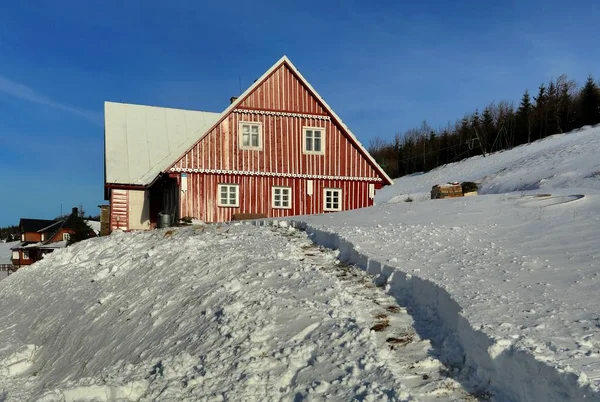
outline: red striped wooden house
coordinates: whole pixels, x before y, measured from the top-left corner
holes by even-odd
[[[229,221],[242,214],[278,217],[355,209],[373,205],[374,191],[393,182],[347,127],[285,55],[228,106],[222,113],[214,113],[105,102],[105,198],[110,201],[110,215],[111,229],[144,229],[153,227],[160,211],[178,217],[191,217],[207,222]]]

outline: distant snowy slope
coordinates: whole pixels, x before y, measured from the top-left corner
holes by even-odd
[[[553,135],[542,140],[508,150],[492,154],[486,157],[478,156],[440,167],[424,174],[417,174],[396,179],[394,185],[386,187],[377,193],[375,202],[401,201],[409,195],[419,194],[427,196],[433,185],[454,181],[473,181],[481,183],[480,194],[496,194],[514,191],[541,190],[555,188],[576,188],[580,187],[600,189],[600,126],[570,133]]]
[[[0,243],[0,264],[10,264],[11,262],[11,252],[10,248],[15,246],[20,242],[16,242]]]

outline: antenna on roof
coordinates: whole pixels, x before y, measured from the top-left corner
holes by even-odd
[[[241,80],[241,76],[242,75],[238,74],[239,84],[239,94],[243,93],[242,92]]]

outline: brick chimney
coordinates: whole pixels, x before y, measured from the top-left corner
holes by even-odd
[[[72,214],[70,215],[74,216],[78,216],[78,209],[77,207],[73,207],[72,210]]]

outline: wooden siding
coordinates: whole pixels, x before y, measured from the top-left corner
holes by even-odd
[[[24,239],[22,236],[22,241],[35,243],[33,242],[38,242],[42,241],[41,238],[41,233],[35,232],[28,232],[24,233]]]
[[[234,112],[177,162],[173,167],[176,172],[185,169],[219,170],[303,174],[327,176],[339,176],[376,179],[379,175],[335,124],[327,120],[299,117],[290,117]],[[239,132],[238,128],[241,121],[250,122],[261,122],[263,127],[262,150],[243,150],[238,147]],[[303,154],[303,127],[320,127],[325,128],[324,155]]]
[[[111,198],[110,203],[111,209],[110,213],[111,231],[119,229],[124,230],[128,230],[128,207],[129,209],[128,200],[128,190],[124,189],[111,189]]]
[[[73,234],[75,230],[68,228],[61,228],[59,231],[54,234],[51,239],[49,239],[48,243],[60,242],[63,241],[63,234],[67,233],[69,234]]]
[[[318,114],[325,115],[326,111],[308,89],[296,76],[293,72],[286,64],[282,64],[260,85],[250,94],[238,104],[238,108],[283,111],[299,113]]]
[[[12,250],[11,253],[11,260],[13,265],[18,266],[23,266],[30,265],[37,261],[36,256],[36,254],[37,250],[27,249],[29,253],[29,258],[24,260],[23,255],[23,251],[25,250],[16,250],[19,254],[19,259],[12,259]]]
[[[332,180],[313,180],[313,193],[309,196],[307,192],[307,184],[308,180],[292,178],[215,174],[188,173],[187,191],[181,195],[180,216],[190,216],[208,222],[217,222],[230,221],[235,213],[263,214],[269,217],[280,217],[320,213],[324,212],[323,188],[342,188],[342,210],[347,210],[366,207],[373,205],[373,200],[369,198],[369,183],[364,181]],[[239,184],[239,207],[218,207],[217,184]],[[280,209],[272,208],[271,190],[275,186],[292,187],[292,209]]]
[[[375,179],[381,177],[345,132],[322,107],[317,99],[309,93],[307,89],[287,65],[283,64],[201,140],[173,165],[173,171],[199,170],[203,172],[207,170],[225,170],[232,174],[240,171],[345,177]],[[260,122],[262,126],[262,150],[242,150],[239,146],[239,123],[243,122]],[[320,127],[325,129],[324,155],[311,155],[303,153],[303,127]]]

